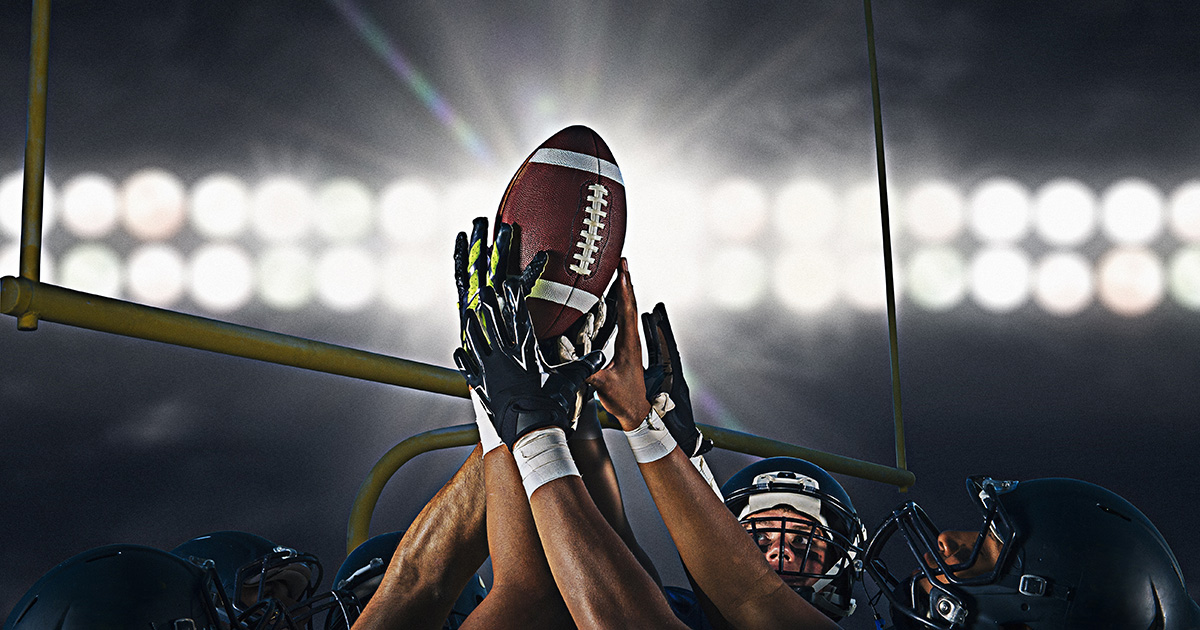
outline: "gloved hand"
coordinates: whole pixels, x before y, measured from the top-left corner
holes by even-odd
[[[464,231],[457,234],[454,251],[454,268],[461,328],[465,334],[467,313],[479,306],[480,290],[488,285],[499,293],[503,284],[508,278],[513,231],[511,224],[503,223],[497,224],[495,239],[489,249],[488,242],[488,220],[483,217],[474,219],[470,240]],[[519,276],[521,284],[527,294],[543,270],[548,256],[546,252],[538,252]],[[465,347],[465,335],[463,341]]]
[[[577,359],[594,351],[603,351],[616,328],[616,302],[615,284],[604,299],[600,301],[562,336],[544,341],[545,354],[552,365],[563,364]],[[598,439],[602,437],[602,429],[595,413],[584,416],[583,411],[587,402],[592,400],[595,392],[591,384],[586,384],[578,391],[572,423],[575,432],[571,439]]]
[[[604,364],[602,352],[592,352],[584,357],[553,368],[547,367],[540,354],[525,300],[527,290],[518,276],[503,283],[505,303],[502,307],[492,286],[480,288],[477,308],[467,310],[464,334],[466,348],[455,349],[454,359],[467,382],[479,395],[504,443],[511,448],[518,438],[535,429],[554,426],[569,430],[578,391],[586,379]]]
[[[696,427],[690,399],[690,392],[682,373],[680,357],[664,305],[659,302],[651,313],[643,313],[641,317],[648,353],[648,366],[644,373],[647,400],[661,411],[664,423],[680,448],[690,459],[710,451],[714,444]],[[669,401],[664,398],[664,394],[669,396]]]

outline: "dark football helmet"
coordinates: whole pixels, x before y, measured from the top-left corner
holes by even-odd
[[[171,553],[197,563],[211,562],[239,620],[253,627],[280,628],[303,627],[312,616],[319,599],[322,609],[327,605],[326,596],[315,596],[323,574],[322,564],[315,556],[277,545],[264,537],[241,531],[219,531],[193,538],[173,549]]]
[[[96,548],[77,555],[56,566],[44,576],[22,597],[5,622],[4,630],[41,630],[45,628],[64,630],[94,630],[98,628],[132,628],[186,630],[214,630],[229,628],[227,620],[234,616],[228,602],[222,600],[218,576],[211,566],[202,567],[158,549],[138,545],[118,544]]]
[[[949,561],[939,550],[939,530],[917,504],[910,502],[896,508],[875,533],[864,555],[865,568],[889,602],[895,628],[994,630],[1025,627],[1073,630],[1112,628],[1147,630],[1193,630],[1200,627],[1200,610],[1186,592],[1180,568],[1170,548],[1154,525],[1129,502],[1100,486],[1072,479],[1041,479],[1018,482],[971,476],[967,481],[968,490],[984,520],[957,551],[948,548]],[[900,555],[915,562],[898,574],[889,569],[880,554],[898,531],[909,553]]]
[[[789,457],[772,457],[750,464],[731,477],[722,488],[725,503],[751,535],[785,582],[821,611],[836,621],[850,615],[855,609],[853,587],[860,574],[859,554],[866,538],[865,530],[844,488],[823,469],[807,461]],[[779,506],[804,516],[798,518],[754,515]]]
[[[340,593],[353,604],[355,613],[361,612],[378,588],[403,535],[403,530],[376,535],[362,543],[349,554],[333,579],[334,593]],[[455,602],[442,630],[456,630],[487,594],[487,589],[480,576],[474,575]],[[347,627],[346,621],[334,621],[331,615],[330,630],[340,630]],[[354,616],[347,620],[353,622]]]

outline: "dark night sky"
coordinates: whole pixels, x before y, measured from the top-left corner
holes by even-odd
[[[452,179],[482,172],[504,176],[551,131],[579,121],[604,134],[627,174],[646,168],[703,178],[732,173],[778,181],[802,172],[846,184],[875,176],[862,6],[852,3],[664,2],[649,10],[633,2],[364,2],[362,8],[480,137],[491,158],[470,153],[339,14],[340,2],[135,2],[112,5],[60,0],[52,14],[48,164],[52,178],[95,170],[119,179],[149,164],[171,169],[187,182],[219,169],[254,179],[280,170],[309,176],[353,175],[375,187],[405,173]],[[167,547],[215,529],[244,529],[317,554],[336,572],[351,501],[368,468],[392,445],[415,432],[470,420],[465,401],[46,323],[36,333],[18,333],[9,319],[0,334],[0,607],[5,615],[27,587],[56,562],[99,544],[131,542]],[[1200,51],[1195,44],[1200,8],[1185,2],[918,2],[875,4],[890,183],[898,187],[931,176],[967,185],[1001,174],[1035,187],[1061,175],[1101,188],[1122,177],[1140,177],[1168,190],[1196,176],[1200,155]],[[1030,305],[1001,315],[971,305],[933,314],[903,302],[899,330],[909,465],[919,482],[907,497],[868,481],[843,480],[870,527],[901,499],[919,500],[941,525],[970,524],[961,479],[977,472],[1003,477],[1073,476],[1111,487],[1145,511],[1172,544],[1191,583],[1200,580],[1200,548],[1188,526],[1200,513],[1187,488],[1192,455],[1200,444],[1200,316],[1170,302],[1139,318],[1122,318],[1095,306],[1072,318],[1053,318]],[[748,314],[708,313],[676,328],[692,378],[749,431],[871,461],[893,462],[886,322],[879,316],[844,312],[817,326],[788,326],[768,307]],[[282,315],[250,306],[223,317],[230,321],[448,366],[450,348],[432,344],[428,320],[377,313],[334,316],[318,308]],[[4,3],[0,16],[0,176],[20,169],[25,131],[29,4]],[[464,450],[426,455],[403,470],[383,494],[372,532],[403,527],[466,454]],[[626,454],[614,442],[633,516],[669,583],[683,583],[677,560]],[[721,480],[747,459],[719,453],[712,463]],[[673,273],[632,262],[635,277]]]

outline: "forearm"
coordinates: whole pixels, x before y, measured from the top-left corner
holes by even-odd
[[[457,472],[426,505],[406,531],[391,561],[379,588],[354,626],[356,630],[398,627],[440,629],[456,598],[488,555],[485,522],[485,508],[481,448],[477,445]]]
[[[651,462],[638,464],[643,477],[685,565],[695,582],[727,620],[736,628],[771,628],[785,625],[816,628],[837,627],[830,620],[789,589],[765,560],[761,552],[681,450],[675,448],[666,456]]]
[[[556,583],[578,625],[591,628],[682,627],[671,611],[658,586],[642,568],[632,553],[605,520],[589,497],[580,477],[566,476],[545,484],[533,492],[530,502],[541,540]]]

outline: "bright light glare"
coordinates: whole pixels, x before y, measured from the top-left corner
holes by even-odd
[[[185,196],[184,187],[177,177],[161,169],[145,169],[134,174],[127,179],[123,187],[121,201],[122,219],[127,232],[142,240],[161,240],[175,235],[183,225],[185,220],[184,200]]]
[[[905,286],[906,292],[916,304],[929,311],[943,311],[952,308],[960,303],[966,293],[966,270],[963,258],[954,248],[943,246],[922,249],[915,254],[908,263]]]
[[[278,176],[263,181],[253,193],[251,209],[251,223],[258,236],[267,241],[277,243],[294,241],[306,235],[311,227],[314,204],[310,190],[306,185],[299,181],[288,177]]]
[[[247,186],[242,180],[230,174],[218,173],[206,177],[197,183],[192,190],[190,212],[192,224],[200,234],[213,239],[236,238],[243,232],[248,221],[250,210],[250,194]]]
[[[1164,292],[1164,273],[1160,259],[1150,251],[1140,248],[1120,248],[1109,251],[1100,261],[1098,271],[1098,292],[1101,302],[1115,313],[1128,317],[1141,315],[1153,309],[1160,301]]]
[[[110,232],[116,222],[118,206],[116,186],[110,178],[96,173],[84,173],[73,178],[64,187],[62,195],[62,211],[64,224],[77,237],[86,239],[103,237]]]
[[[1094,287],[1093,275],[1088,261],[1079,254],[1067,252],[1059,252],[1047,256],[1039,263],[1034,273],[1034,298],[1038,305],[1051,314],[1059,316],[1070,316],[1078,313],[1088,306],[1093,299]]]
[[[327,250],[318,260],[315,269],[315,280],[318,297],[323,303],[337,311],[347,312],[360,310],[374,299],[378,284],[378,270],[374,259],[363,249],[351,246],[343,246]]]
[[[447,187],[444,192],[442,209],[445,217],[440,234],[437,239],[444,243],[447,252],[452,251],[455,234],[461,231],[467,232],[469,237],[473,218],[486,217],[489,221],[489,228],[496,214],[502,196],[505,190],[505,185],[496,185],[492,182],[479,179],[457,182]]]
[[[971,295],[978,304],[991,311],[1000,312],[1011,311],[1024,303],[1028,296],[1030,288],[1031,264],[1027,255],[1020,251],[1009,247],[997,247],[985,250],[975,256],[970,266]]]
[[[449,285],[440,274],[433,273],[432,269],[439,269],[443,266],[441,260],[427,253],[397,250],[385,257],[382,266],[381,292],[383,300],[388,306],[398,312],[411,314],[424,311],[433,306],[446,304],[453,300],[447,296]]]
[[[709,233],[719,240],[744,244],[758,236],[766,221],[767,209],[766,195],[761,186],[749,180],[740,178],[723,181],[717,186],[707,201],[707,221]]]
[[[851,257],[844,268],[842,278],[842,293],[853,307],[863,312],[881,312],[886,311],[887,302],[886,283],[883,264],[879,252],[861,252]],[[895,277],[897,293],[899,293],[900,277]]]
[[[965,221],[964,198],[957,188],[947,182],[941,181],[930,181],[921,183],[906,196],[902,208],[904,223],[910,233],[922,242],[933,243],[942,243],[957,237],[961,232]]]
[[[315,220],[319,231],[330,241],[343,243],[354,241],[363,237],[370,228],[372,219],[372,194],[361,182],[347,178],[339,178],[330,181],[323,185],[317,194]]]
[[[18,276],[20,263],[20,243],[14,242],[0,249],[0,276]],[[57,270],[54,255],[43,246],[39,268],[39,277],[40,281],[53,284],[58,283]]]
[[[314,263],[306,250],[298,246],[290,245],[271,247],[259,258],[257,268],[258,284],[257,291],[260,299],[269,306],[278,310],[288,311],[298,309],[309,302],[314,292],[313,279]]]
[[[406,179],[389,184],[383,191],[379,200],[379,222],[385,234],[396,242],[406,244],[421,244],[428,243],[439,233],[442,217],[442,212],[436,191],[432,185],[422,180]],[[458,231],[470,231],[465,227],[459,226]]]
[[[833,304],[838,294],[839,267],[835,264],[833,255],[829,252],[806,248],[800,251],[790,251],[779,258],[775,266],[773,280],[775,294],[778,300],[795,312],[808,315],[819,312]]]
[[[113,298],[119,298],[123,282],[122,265],[118,256],[111,248],[100,244],[90,243],[76,246],[65,254],[60,264],[60,275],[63,286],[80,291]]]
[[[1194,181],[1184,184],[1171,195],[1169,217],[1172,231],[1176,237],[1185,242],[1195,243],[1200,242],[1200,182]]]
[[[975,189],[968,200],[970,225],[974,234],[982,240],[991,243],[1005,243],[1018,240],[1028,232],[1031,210],[1031,202],[1028,190],[1016,181],[1009,179],[993,179],[984,182]]]
[[[23,174],[20,170],[10,174],[0,181],[0,231],[18,239],[21,234],[21,227],[23,195]],[[43,236],[50,233],[57,216],[57,207],[55,203],[55,190],[49,178],[45,178],[43,189],[43,203],[42,232]]]
[[[867,246],[879,252],[882,248],[881,214],[878,184],[873,182],[864,182],[853,186],[847,191],[842,209],[843,215],[842,228],[844,237],[857,246]],[[875,260],[878,262],[878,252]]]
[[[1093,234],[1096,221],[1097,203],[1095,194],[1085,185],[1075,180],[1067,179],[1059,179],[1048,183],[1039,190],[1034,201],[1035,226],[1039,235],[1046,243],[1061,246],[1075,246],[1081,244]]]
[[[635,202],[643,211],[629,213],[623,254],[629,259],[631,275],[635,280],[639,295],[652,304],[661,301],[676,309],[694,304],[702,292],[703,266],[700,253],[706,253],[707,245],[704,234],[704,224],[698,213],[704,206],[698,187],[682,181],[664,181],[651,184],[644,188],[628,191],[631,206]]]
[[[1193,310],[1200,310],[1200,246],[1192,246],[1176,252],[1169,264],[1169,281],[1171,294],[1179,304]]]
[[[756,251],[747,248],[735,247],[721,251],[711,258],[707,265],[707,287],[712,301],[725,308],[736,311],[744,311],[752,307],[762,298],[766,283],[766,265],[761,255]]]
[[[783,240],[790,243],[795,242],[813,243],[825,241],[833,235],[838,222],[838,200],[833,190],[822,182],[814,180],[798,180],[788,184],[777,193],[775,204],[775,226]]]
[[[193,252],[188,267],[188,286],[191,297],[201,307],[216,313],[228,312],[244,306],[252,296],[255,284],[252,259],[240,248],[230,244],[217,243],[203,246]]]
[[[1146,244],[1158,236],[1162,230],[1164,219],[1164,200],[1162,194],[1151,183],[1138,179],[1126,179],[1115,184],[1104,193],[1101,203],[1103,228],[1105,233],[1114,243],[1125,244]]]
[[[182,255],[171,246],[164,244],[149,244],[136,249],[128,258],[128,288],[130,296],[136,301],[153,306],[168,307],[174,304],[183,295],[185,278],[185,265]]]

